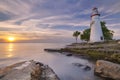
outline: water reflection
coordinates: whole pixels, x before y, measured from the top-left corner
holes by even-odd
[[[59,53],[54,53],[44,52],[43,49],[46,48],[52,48],[50,47],[55,48],[63,45],[60,43],[61,44],[55,43],[57,44],[49,43],[8,43],[10,44],[6,43],[8,44],[1,44],[0,47],[0,68],[2,65],[2,67],[7,65],[11,65],[11,64],[27,60],[36,60],[45,64],[49,65],[55,72],[60,78],[62,80],[101,80],[98,77],[94,76],[94,70],[92,69],[89,71],[84,71],[83,68],[77,67],[71,64],[75,63],[79,63],[84,65],[88,65],[92,68],[93,68],[93,64],[91,63],[87,60],[82,59],[74,57],[68,57],[64,55],[62,55]]]
[[[9,43],[8,46],[8,51],[11,52],[13,51],[14,44],[13,43]]]
[[[12,53],[9,53],[5,56],[9,58],[13,57],[13,54]]]
[[[7,52],[6,57],[10,58],[13,57],[14,44],[13,43],[9,43],[7,48],[8,54]]]

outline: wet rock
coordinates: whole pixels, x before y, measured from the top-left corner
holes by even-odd
[[[36,64],[36,65],[33,69],[31,73],[31,80],[40,80],[41,78],[42,73],[42,69],[39,64]]]
[[[50,66],[47,65],[45,66],[44,67],[43,72],[41,76],[42,77],[41,80],[60,80],[52,69],[48,67]]]
[[[120,80],[120,65],[118,64],[113,63],[108,61],[100,60],[99,59],[96,63],[96,65],[95,70],[94,70],[96,75],[107,78],[115,80]]]
[[[31,61],[27,61],[18,63],[4,68],[0,69],[0,80],[59,80],[59,79],[55,73],[50,67],[39,62],[33,61],[34,60]]]
[[[72,56],[72,54],[66,54],[66,56]]]
[[[87,65],[85,65],[78,63],[72,63],[73,65],[81,68],[85,71],[87,71],[91,70],[91,67]]]
[[[80,67],[85,66],[83,64],[77,63],[71,63],[75,66]]]
[[[86,72],[87,71],[91,70],[91,67],[87,65],[83,68]]]

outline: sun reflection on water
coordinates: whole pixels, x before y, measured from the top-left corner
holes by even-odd
[[[7,52],[6,57],[10,58],[14,56],[13,53],[14,44],[13,43],[9,43],[7,48],[8,54]]]
[[[9,58],[13,57],[13,54],[12,53],[8,53],[6,56]]]
[[[13,43],[9,43],[8,47],[8,51],[11,52],[13,51],[13,47],[14,47]]]

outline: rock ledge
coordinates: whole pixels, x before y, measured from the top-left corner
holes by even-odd
[[[59,80],[59,79],[53,70],[47,65],[43,65],[42,63],[31,60],[32,61],[26,61],[17,63],[7,67],[0,69],[0,80]]]

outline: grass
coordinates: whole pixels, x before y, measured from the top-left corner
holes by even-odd
[[[79,54],[87,56],[92,60],[98,60],[103,59],[101,60],[106,60],[116,63],[120,63],[120,53],[115,53],[108,51],[109,52],[103,51],[97,51],[97,48],[96,50],[88,49],[84,48],[86,49],[81,48],[83,49],[75,48],[68,49],[70,48],[65,48],[61,50],[63,51],[72,52],[74,54]]]
[[[115,63],[119,63],[120,65],[120,44],[117,42],[120,42],[120,40],[113,40],[109,41],[102,42],[88,43],[72,43],[70,46],[71,46],[69,49],[69,45],[67,48],[65,48],[61,49],[63,53],[64,51],[68,52],[72,52],[73,54],[77,54],[84,55],[88,57],[92,60],[100,60],[98,59],[107,60]],[[71,48],[72,47],[74,48]]]
[[[120,64],[120,54],[116,53],[115,53],[111,55],[109,59],[111,61],[116,63],[116,62]]]

